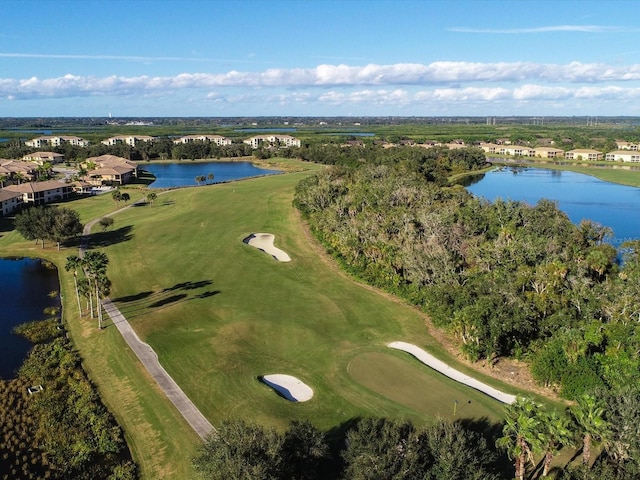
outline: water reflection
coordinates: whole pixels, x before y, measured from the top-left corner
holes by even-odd
[[[560,209],[565,212],[575,224],[586,218],[612,228],[614,235],[610,242],[618,247],[623,241],[640,239],[640,189],[603,181],[590,176],[573,172],[533,168],[516,168],[508,167],[490,171],[479,181],[472,183],[466,188],[472,193],[492,201],[498,199],[523,201],[534,206],[542,198],[556,201]]]

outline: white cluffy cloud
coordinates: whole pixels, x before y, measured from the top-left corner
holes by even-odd
[[[617,111],[621,105],[630,105],[640,99],[640,64],[623,66],[595,63],[544,64],[524,62],[477,63],[444,61],[427,64],[405,63],[385,65],[372,64],[361,66],[323,64],[312,68],[272,69],[255,72],[230,71],[219,73],[185,73],[173,76],[87,76],[70,74],[49,78],[0,78],[0,99],[8,100],[73,98],[102,96],[172,98],[181,93],[194,103],[203,102],[210,104],[277,104],[281,106],[316,104],[330,107],[342,105],[359,105],[365,107],[394,107],[411,109],[413,105],[516,104],[530,104],[537,101],[557,105],[561,103],[570,107],[573,101],[586,105],[591,101],[615,103]]]

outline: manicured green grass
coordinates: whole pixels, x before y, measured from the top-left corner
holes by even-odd
[[[309,419],[321,428],[332,427],[349,418],[364,415],[383,415],[430,418],[429,408],[421,409],[385,398],[365,385],[355,382],[346,367],[361,355],[386,349],[386,342],[403,339],[442,353],[426,330],[421,313],[359,284],[338,271],[332,263],[322,259],[291,204],[294,186],[302,174],[292,174],[221,185],[172,191],[160,196],[154,205],[134,208],[116,216],[120,225],[130,227],[131,239],[105,248],[112,261],[108,271],[115,287],[111,295],[141,337],[159,353],[160,361],[214,425],[227,417],[239,417],[283,427],[292,419]],[[256,379],[262,374],[283,373],[297,376],[317,392],[312,400],[303,404],[288,403]],[[281,263],[242,242],[247,235],[258,232],[275,233],[277,245],[293,258],[292,263]],[[502,406],[489,400],[485,409],[498,419]],[[433,382],[449,380],[432,377]]]

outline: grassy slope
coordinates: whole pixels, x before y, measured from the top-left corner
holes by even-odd
[[[291,204],[293,189],[301,174],[293,174],[209,187],[178,190],[162,195],[154,205],[131,209],[117,216],[117,226],[131,228],[131,240],[112,245],[105,250],[113,261],[109,271],[115,287],[112,295],[139,334],[156,349],[162,363],[214,424],[227,417],[241,416],[282,427],[291,419],[308,418],[321,427],[331,427],[348,418],[365,414],[423,418],[433,412],[427,402],[418,408],[414,402],[399,404],[374,391],[382,388],[372,364],[359,362],[354,372],[347,367],[362,354],[377,352],[412,364],[413,359],[387,352],[386,342],[404,339],[439,351],[425,329],[422,315],[350,280],[326,262],[320,261]],[[305,404],[289,404],[255,379],[266,373],[294,374],[315,388],[316,398]],[[277,246],[290,254],[294,261],[285,265],[241,242],[254,231],[275,233]],[[498,403],[477,396],[478,412],[469,407],[469,415],[498,417],[501,407]],[[439,389],[442,379],[425,368],[413,365],[430,378],[431,388]],[[369,388],[353,381],[354,374],[365,383]],[[453,406],[453,398],[446,397],[442,402]]]

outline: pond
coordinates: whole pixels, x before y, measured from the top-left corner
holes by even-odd
[[[48,307],[60,307],[60,296],[50,297],[49,292],[59,292],[58,272],[55,267],[50,268],[40,260],[23,258],[19,259],[0,259],[0,303],[2,307],[0,317],[0,378],[4,379],[13,378],[17,370],[23,362],[32,346],[26,339],[12,332],[13,328],[22,323],[49,318],[43,311]]]
[[[535,168],[511,167],[503,167],[488,172],[477,182],[466,187],[473,194],[493,201],[497,199],[523,201],[534,206],[542,198],[556,201],[560,209],[565,212],[575,224],[584,219],[588,219],[609,227],[613,230],[614,236],[609,242],[618,247],[625,240],[640,239],[640,188],[632,187],[606,182],[590,176],[573,172]]]
[[[152,188],[168,188],[186,186],[196,186],[195,178],[198,176],[203,176],[207,177],[210,173],[214,175],[213,183],[218,183],[254,177],[281,173],[281,171],[258,168],[249,162],[202,162],[202,163],[187,161],[176,163],[157,163],[141,164],[141,168],[153,174],[157,179],[149,186]]]

